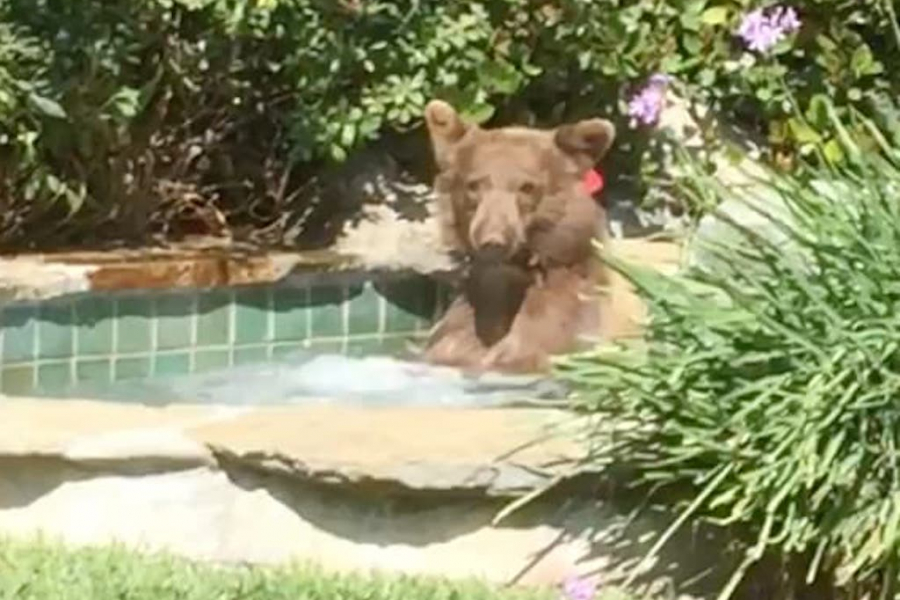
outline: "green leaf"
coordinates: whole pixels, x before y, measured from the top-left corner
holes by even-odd
[[[184,7],[190,11],[194,11],[202,9],[216,1],[217,0],[175,0],[176,2]]]
[[[815,128],[823,129],[827,127],[829,123],[828,108],[829,99],[823,94],[816,94],[810,99],[809,104],[805,113],[806,118]]]
[[[483,86],[490,90],[491,92],[506,95],[510,95],[517,91],[523,80],[519,72],[510,64],[505,62],[496,61],[486,63],[480,67],[480,76]]]
[[[683,37],[682,42],[684,46],[685,50],[692,54],[698,54],[702,49],[702,44],[701,39],[696,35],[688,34]]]
[[[543,73],[543,69],[539,66],[536,65],[529,62],[525,62],[524,64],[520,65],[521,72],[527,76],[533,78],[537,77]]]
[[[461,111],[462,117],[466,120],[477,124],[481,124],[489,120],[495,114],[495,107],[488,103],[478,103]]]
[[[787,122],[794,139],[800,144],[817,143],[821,141],[821,135],[808,124],[796,118],[792,118]]]
[[[868,75],[873,67],[874,63],[874,58],[871,50],[867,44],[862,44],[854,50],[851,59],[851,69],[856,77]]]
[[[695,32],[699,30],[701,22],[699,17],[696,13],[686,12],[680,16],[680,22],[683,28],[688,31]]]
[[[47,117],[64,120],[68,117],[62,106],[53,100],[32,92],[28,97],[29,102],[38,112]]]
[[[87,191],[84,184],[82,183],[77,192],[68,186],[65,186],[64,193],[68,206],[70,216],[76,214],[83,206],[87,196]]]
[[[340,145],[345,148],[352,147],[355,142],[357,133],[355,125],[351,122],[343,123],[340,136]]]
[[[346,149],[341,146],[337,144],[332,144],[330,150],[330,154],[333,160],[337,162],[342,162],[346,160],[348,155]]]
[[[843,161],[844,155],[841,145],[837,140],[831,139],[823,146],[823,155],[830,164],[837,164]]]
[[[728,17],[728,7],[711,7],[704,11],[701,17],[702,22],[707,25],[719,25],[725,23]]]
[[[126,119],[130,119],[136,116],[140,110],[141,100],[141,90],[125,86],[117,91],[109,100],[107,104],[115,109],[117,116]]]
[[[764,102],[767,102],[772,99],[773,95],[773,91],[768,87],[761,87],[757,89],[755,94],[758,99]]]

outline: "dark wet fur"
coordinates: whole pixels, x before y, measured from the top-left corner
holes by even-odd
[[[473,258],[465,284],[464,292],[469,303],[474,309],[476,337],[488,348],[498,342],[508,333],[525,297],[526,291],[533,281],[532,273],[523,265],[503,261],[501,253],[494,253],[489,250],[480,253]]]

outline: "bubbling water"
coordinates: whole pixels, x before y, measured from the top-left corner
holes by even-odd
[[[378,406],[492,406],[539,400],[555,400],[565,397],[565,390],[559,383],[542,376],[515,376],[492,373],[470,376],[456,369],[407,361],[388,356],[351,357],[338,354],[321,354],[298,352],[273,362],[242,365],[205,373],[154,378],[102,384],[95,382],[79,385],[64,391],[63,396],[150,404],[191,403],[250,406],[257,405],[355,404]]]

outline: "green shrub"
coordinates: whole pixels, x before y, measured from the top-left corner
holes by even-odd
[[[148,235],[172,236],[175,221],[188,212],[208,227],[224,220],[232,229],[264,230],[277,225],[283,213],[308,209],[302,186],[324,161],[337,160],[389,133],[417,129],[424,101],[436,95],[454,102],[473,119],[549,124],[591,113],[622,113],[627,99],[652,72],[665,71],[691,85],[721,114],[768,136],[778,152],[791,153],[800,145],[829,144],[830,134],[820,109],[824,96],[835,100],[839,108],[860,107],[898,91],[898,71],[884,67],[900,60],[893,4],[884,0],[817,0],[799,5],[805,26],[798,38],[763,57],[750,57],[733,34],[743,14],[758,3],[747,0],[487,0],[480,2],[447,2],[436,0],[120,0],[10,0],[0,5],[0,94],[0,245],[83,243],[85,238],[146,240]],[[611,165],[621,181],[637,175],[647,146],[643,130],[630,136],[622,116],[621,143]],[[809,126],[791,120],[787,89],[807,113]]]
[[[734,237],[709,244],[717,266],[691,269],[672,277],[614,262],[634,282],[651,309],[644,343],[617,350],[598,350],[569,358],[560,364],[560,375],[574,385],[578,408],[636,423],[618,437],[617,457],[635,467],[654,494],[671,494],[688,515],[730,526],[747,535],[746,561],[735,575],[735,584],[758,559],[774,554],[802,567],[798,577],[856,587],[857,598],[880,589],[888,599],[895,593],[900,563],[900,219],[900,144],[887,142],[868,121],[857,121],[884,145],[879,152],[860,148],[840,125],[845,165],[803,169],[793,177],[775,175],[763,188],[785,203],[790,218],[771,223],[790,243],[787,247],[733,221]],[[721,200],[743,195],[694,169],[687,191]]]

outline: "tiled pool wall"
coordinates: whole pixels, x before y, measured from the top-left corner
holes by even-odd
[[[450,287],[425,276],[409,274],[338,273],[296,276],[278,283],[225,288],[154,291],[136,290],[70,295],[37,302],[0,305],[0,392],[7,394],[47,393],[85,382],[109,382],[202,372],[241,364],[270,361],[300,349],[355,355],[402,353],[411,340],[420,339],[449,300]]]

